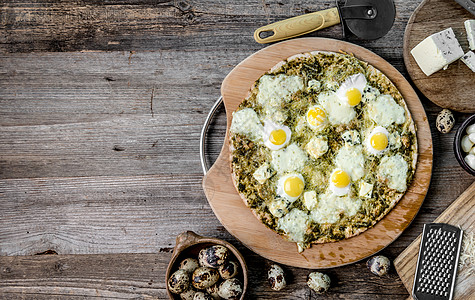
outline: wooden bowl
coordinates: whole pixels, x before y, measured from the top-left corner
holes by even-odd
[[[168,295],[170,299],[180,300],[180,296],[176,294],[171,293],[168,287],[168,280],[171,274],[177,270],[181,261],[186,258],[194,258],[198,259],[198,254],[201,249],[216,245],[220,245],[228,248],[232,255],[231,255],[230,259],[238,262],[241,268],[240,272],[236,277],[243,283],[243,291],[240,299],[243,300],[247,289],[248,281],[248,271],[246,263],[242,255],[234,246],[227,242],[216,238],[206,237],[200,236],[191,231],[187,231],[178,235],[176,239],[176,244],[172,254],[172,257],[169,263],[166,273],[166,286]]]
[[[464,121],[458,129],[455,135],[454,142],[454,151],[456,158],[460,165],[464,170],[470,174],[475,176],[475,170],[471,168],[470,167],[465,161],[464,158],[467,154],[461,149],[461,140],[463,136],[467,135],[466,130],[466,128],[470,125],[475,124],[475,114],[474,114]]]

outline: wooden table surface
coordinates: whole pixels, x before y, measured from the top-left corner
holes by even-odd
[[[164,0],[56,1],[0,1],[0,299],[75,299],[79,298],[166,299],[164,275],[177,234],[190,229],[201,235],[221,238],[234,244],[245,255],[250,271],[249,299],[406,299],[408,294],[393,268],[387,276],[380,278],[367,272],[364,261],[324,271],[332,278],[332,288],[326,296],[316,296],[304,284],[310,270],[288,267],[289,283],[285,290],[278,292],[271,291],[266,281],[266,268],[271,263],[248,250],[226,231],[214,215],[203,193],[201,182],[203,176],[199,158],[199,134],[209,109],[220,94],[220,85],[225,76],[244,58],[264,47],[253,40],[252,33],[258,27],[274,21],[334,6],[334,1],[240,1],[236,0],[168,1]],[[427,197],[412,225],[395,241],[380,253],[393,259],[421,233],[423,224],[434,220],[474,179],[459,166],[451,149],[455,130],[444,136],[435,129],[435,117],[441,109],[420,95],[431,125],[434,151],[433,177]],[[391,63],[408,79],[402,56],[403,36],[406,23],[420,0],[396,0],[397,16],[392,30],[383,38],[373,41],[363,41],[351,36],[347,40],[370,49]],[[209,160],[215,159],[223,143],[225,124],[225,114],[221,110],[209,130],[207,149]],[[344,39],[338,25],[310,35]],[[457,127],[469,115],[457,114]]]

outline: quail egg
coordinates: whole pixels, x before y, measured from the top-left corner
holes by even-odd
[[[193,300],[194,296],[197,292],[196,290],[195,290],[191,287],[188,288],[188,289],[180,294],[180,298],[183,300]]]
[[[226,280],[226,279],[230,279],[236,276],[238,272],[239,265],[235,262],[233,261],[229,261],[229,262],[220,266],[218,270],[221,277]]]
[[[225,281],[221,283],[219,287],[218,294],[221,297],[227,300],[232,300],[239,299],[242,294],[243,290],[241,282],[236,278],[232,278],[232,279],[225,280]]]
[[[268,271],[268,281],[272,289],[276,291],[279,291],[286,287],[286,282],[285,275],[283,270],[279,265],[273,264]]]
[[[229,254],[229,250],[225,247],[220,245],[214,245],[207,248],[202,249],[199,253],[198,259],[201,266],[216,268],[222,265],[227,262]]]
[[[207,288],[206,287],[206,292],[212,296],[213,298],[213,299],[217,300],[221,299],[221,298],[218,293],[220,283],[219,282],[215,284]]]
[[[219,279],[219,274],[217,270],[212,268],[206,267],[200,267],[193,272],[191,281],[192,281],[193,288],[194,287],[198,289],[205,289],[215,284]]]
[[[168,285],[169,289],[172,293],[179,294],[187,290],[189,286],[190,280],[188,272],[184,270],[177,270],[177,271],[173,273],[170,277],[168,281]]]
[[[322,294],[326,292],[327,292],[330,287],[331,281],[329,276],[325,274],[318,272],[313,272],[308,275],[307,285],[314,291],[318,294]]]
[[[182,269],[188,272],[189,273],[191,273],[200,266],[197,259],[191,258],[187,258],[180,262],[179,269]]]
[[[451,111],[447,109],[443,109],[438,115],[436,119],[436,126],[438,130],[442,133],[448,133],[453,127],[455,123],[455,119]]]
[[[214,300],[213,297],[212,297],[207,293],[201,292],[197,292],[194,296],[193,300]]]
[[[367,261],[367,266],[370,271],[374,274],[380,276],[386,275],[390,267],[390,261],[387,257],[380,255],[373,257]]]

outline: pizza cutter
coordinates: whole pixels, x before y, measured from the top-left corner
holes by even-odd
[[[254,39],[259,43],[268,43],[298,36],[341,23],[342,23],[343,34],[346,38],[346,32],[349,31],[360,38],[369,40],[379,38],[385,35],[391,28],[394,22],[396,11],[393,0],[346,0],[343,4],[340,0],[336,0],[336,7],[295,17],[277,22],[258,28],[254,33]]]

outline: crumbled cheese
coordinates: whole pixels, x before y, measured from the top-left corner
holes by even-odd
[[[261,184],[262,184],[268,179],[272,176],[272,171],[268,163],[265,163],[262,165],[254,172],[253,177]]]
[[[295,171],[302,169],[305,165],[308,158],[304,151],[298,146],[294,143],[285,148],[272,152],[271,157],[272,155],[272,165],[275,170],[280,173]]]
[[[361,181],[360,184],[359,197],[364,198],[371,198],[372,196],[373,184],[370,184],[364,181]]]
[[[407,189],[406,178],[408,170],[408,165],[407,163],[400,154],[397,154],[393,156],[386,156],[382,158],[378,167],[378,175],[383,181],[387,181],[387,186],[400,192],[403,192]]]
[[[468,267],[468,274],[472,274],[475,273],[475,237],[474,232],[469,232],[465,231],[464,234],[462,243],[462,247],[460,255],[460,262],[459,267]]]
[[[367,112],[369,117],[377,124],[384,127],[387,127],[394,123],[398,124],[402,124],[406,121],[405,112],[404,108],[395,102],[395,100],[389,95],[379,95],[375,101],[371,102],[367,105]]]
[[[368,102],[373,101],[380,95],[380,91],[377,89],[368,85],[367,85],[363,91],[362,100],[364,103]]]
[[[315,191],[308,191],[304,193],[303,198],[303,203],[308,210],[312,210],[317,204],[317,195]]]
[[[268,206],[268,208],[271,213],[274,217],[280,218],[287,214],[289,212],[288,209],[288,204],[289,204],[285,199],[281,198],[275,198]]]
[[[294,207],[290,212],[283,217],[278,220],[278,228],[284,231],[289,237],[291,241],[298,242],[303,242],[305,234],[308,228],[308,215],[304,212]]]
[[[466,28],[467,39],[469,43],[469,47],[471,50],[475,50],[475,19],[470,19],[472,20],[467,20],[464,22],[465,30]]]
[[[410,51],[412,55],[423,72],[428,76],[442,69],[463,56],[463,51],[451,27],[440,32],[433,34],[425,39]]]
[[[258,141],[256,140],[262,139],[263,131],[263,127],[256,112],[251,108],[246,108],[233,113],[233,117],[230,129],[233,132],[244,135],[253,141]]]
[[[471,51],[468,51],[461,59],[461,61],[465,63],[472,71],[473,72],[475,72],[475,53]]]
[[[341,136],[344,142],[350,145],[356,145],[361,143],[360,135],[358,131],[356,130],[347,130],[349,131],[345,131]]]
[[[319,158],[328,151],[328,143],[326,137],[320,136],[316,136],[318,137],[313,137],[307,144],[305,148],[312,158],[313,156],[314,160]]]

